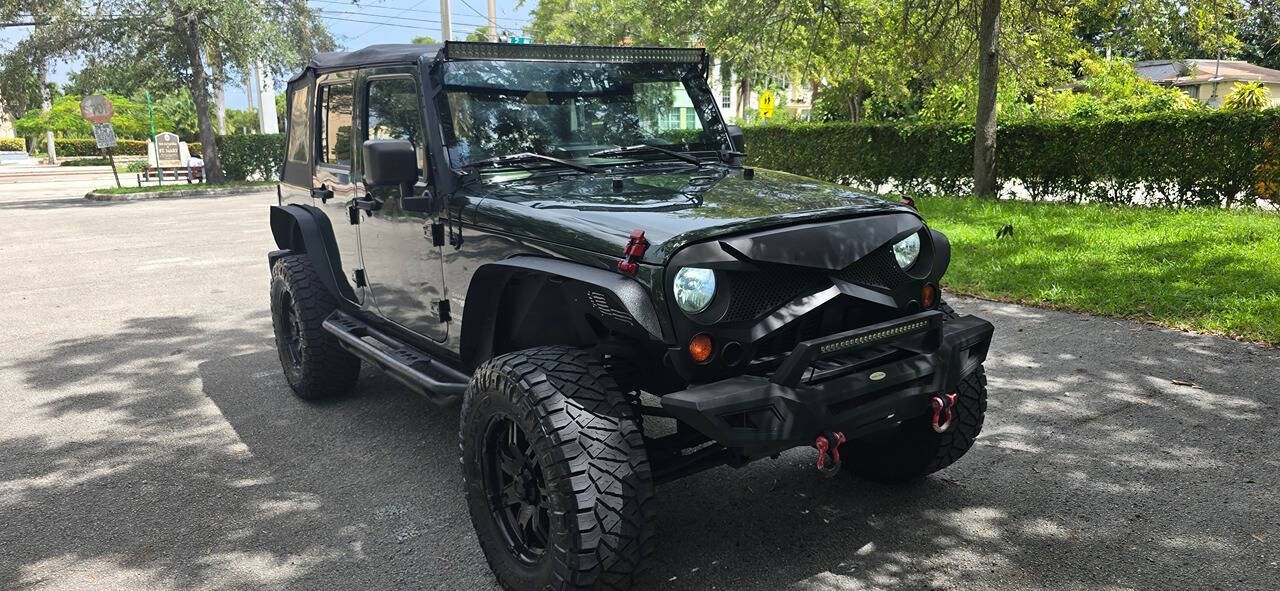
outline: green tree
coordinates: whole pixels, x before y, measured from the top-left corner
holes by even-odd
[[[1270,105],[1270,94],[1267,88],[1259,82],[1237,82],[1232,90],[1225,98],[1222,104],[1222,109],[1233,110],[1261,110]]]
[[[153,96],[153,110],[171,122],[163,131],[170,131],[180,136],[183,140],[190,141],[198,140],[199,131],[198,118],[195,105],[189,92],[185,89],[180,89],[158,96]],[[162,130],[157,122],[157,132]]]
[[[412,38],[411,43],[415,44],[434,45],[438,43],[438,41],[432,37],[428,36],[419,36]]]
[[[1258,65],[1274,69],[1280,69],[1280,3],[1273,0],[1245,0],[1246,7],[1242,18],[1238,20],[1239,36],[1243,46],[1239,56]]]
[[[69,95],[64,95],[54,100],[50,109],[43,113],[37,108],[32,108],[21,118],[15,121],[15,130],[22,135],[29,137],[41,135],[48,131],[52,131],[56,137],[73,138],[86,138],[93,137],[91,124],[81,116],[79,104],[82,97]],[[146,106],[123,96],[108,94],[108,98],[113,102],[114,112],[111,122],[117,137],[133,139],[144,139],[149,137],[149,123]],[[155,113],[157,129],[173,129],[174,123],[163,113]]]
[[[250,134],[255,134],[259,132],[259,123],[257,112],[253,110],[231,109],[227,109],[227,121],[228,133],[232,135],[249,133]]]
[[[477,27],[466,35],[464,40],[470,42],[485,42],[490,40],[489,37],[488,28],[485,24]]]
[[[0,69],[7,70],[14,65],[59,57],[81,56],[96,66],[108,67],[125,77],[146,76],[147,80],[131,79],[137,89],[158,78],[180,81],[189,93],[195,109],[198,134],[202,144],[208,179],[213,183],[222,181],[212,121],[210,87],[232,72],[245,72],[251,64],[265,63],[276,72],[292,71],[313,53],[332,48],[333,40],[305,2],[258,2],[254,0],[102,0],[92,3],[38,0],[44,19],[51,25],[40,27],[0,58]],[[214,63],[212,80],[208,63]]]

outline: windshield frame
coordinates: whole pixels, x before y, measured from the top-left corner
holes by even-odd
[[[714,147],[688,151],[676,150],[697,157],[710,153],[717,156],[723,151],[733,149],[728,126],[721,113],[718,101],[706,83],[707,72],[707,59],[699,62],[673,64],[659,60],[650,61],[640,60],[632,63],[639,65],[653,64],[677,69],[684,68],[676,80],[665,77],[655,77],[654,82],[678,82],[682,84],[704,132],[708,134]],[[438,57],[433,63],[423,65],[428,71],[426,103],[429,111],[429,134],[433,140],[433,156],[436,161],[436,168],[448,169],[454,176],[460,178],[477,169],[466,162],[456,162],[445,139],[450,134],[452,113],[444,80],[449,64],[460,62],[505,62],[518,66],[521,62],[534,60],[501,59],[485,60],[449,60]],[[641,157],[637,154],[630,158],[606,162],[584,156],[568,158],[590,160],[590,164],[601,167],[648,161],[663,161],[674,160],[669,156]],[[603,63],[578,60],[548,60],[540,62],[569,65]],[[485,172],[496,172],[507,167],[484,166],[479,169]],[[664,147],[679,149],[678,145]]]

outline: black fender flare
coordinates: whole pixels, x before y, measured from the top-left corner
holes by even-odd
[[[503,308],[508,285],[515,277],[536,277],[560,286],[566,313],[595,317],[603,326],[635,338],[664,343],[671,340],[664,335],[663,327],[646,287],[630,277],[575,262],[532,255],[520,255],[483,265],[473,274],[467,293],[460,334],[460,353],[464,366],[472,368],[494,355],[500,314]]]
[[[931,274],[935,282],[940,282],[948,268],[951,256],[951,246],[948,238],[941,232],[930,227],[929,229],[933,244],[933,270]]]
[[[275,241],[279,249],[268,254],[269,265],[273,266],[276,260],[286,255],[303,254],[309,257],[313,267],[317,271],[323,285],[336,297],[350,301],[356,301],[356,296],[344,274],[333,230],[328,217],[322,210],[310,205],[291,204],[282,206],[270,206],[270,226]]]

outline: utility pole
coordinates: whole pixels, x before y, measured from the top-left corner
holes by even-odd
[[[498,29],[496,21],[496,0],[488,0],[488,31],[489,41],[494,42],[498,42]]]
[[[44,55],[40,55],[37,70],[37,78],[40,86],[41,102],[41,114],[48,113],[51,108],[51,98],[47,83],[48,67],[48,61]],[[46,146],[48,157],[48,165],[58,165],[54,137],[52,130],[46,130]],[[38,4],[31,9],[34,24],[40,25]]]
[[[441,8],[440,12],[441,16],[441,23],[442,41],[448,41],[452,40],[451,31],[451,23],[450,0],[441,0]]]
[[[275,109],[275,101],[274,84],[270,67],[264,62],[260,61],[255,64],[258,72],[259,108],[259,131],[263,134],[273,134],[280,133]]]
[[[244,71],[244,83],[247,101],[247,108],[250,112],[254,112],[254,95],[252,79],[254,78],[252,64]]]

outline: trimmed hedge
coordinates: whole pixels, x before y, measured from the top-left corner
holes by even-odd
[[[89,138],[55,138],[54,144],[57,155],[69,157],[78,156],[100,156],[101,150],[97,147],[95,139]],[[112,152],[117,155],[128,155],[147,156],[147,142],[139,140],[128,140],[120,139]],[[42,140],[37,146],[43,147]]]
[[[7,151],[25,151],[26,147],[25,140],[21,138],[0,138],[0,152]]]
[[[998,138],[998,173],[1002,181],[1018,180],[1032,199],[1052,198],[1074,202],[1139,203],[1170,206],[1227,206],[1253,203],[1258,198],[1280,200],[1269,177],[1277,168],[1276,146],[1280,146],[1280,110],[1258,112],[1222,111],[1159,114],[1107,120],[1022,123],[1001,127]],[[750,164],[858,186],[879,187],[893,182],[896,190],[928,194],[971,193],[973,128],[969,125],[828,123],[749,127],[745,132]]]
[[[88,166],[103,166],[110,165],[110,160],[106,158],[77,158],[79,159],[67,160],[62,160],[59,164],[59,166],[71,167]]]
[[[283,134],[267,134],[263,135],[234,135],[218,136],[216,140],[220,165],[227,179],[232,181],[253,180],[277,180],[282,166],[285,147]]]

